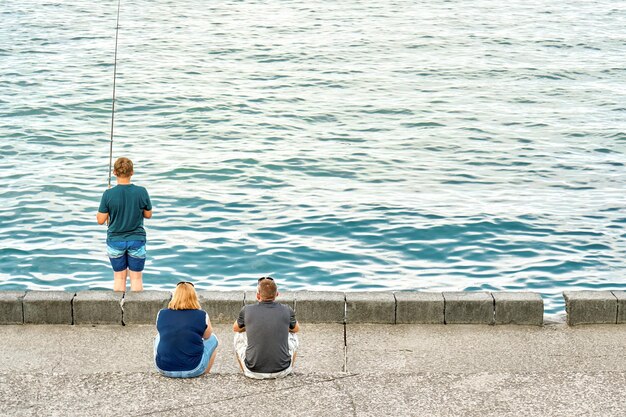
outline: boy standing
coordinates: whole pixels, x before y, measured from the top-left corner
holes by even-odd
[[[114,291],[126,291],[126,277],[130,274],[131,291],[143,291],[142,276],[146,255],[146,234],[142,220],[152,218],[152,207],[147,190],[143,187],[131,184],[130,180],[134,172],[132,161],[124,157],[116,159],[113,172],[117,180],[117,185],[105,191],[101,200],[97,215],[97,224],[103,224],[108,221],[107,238],[107,251],[114,273]]]
[[[295,317],[295,312],[291,307],[274,302],[278,295],[277,286],[272,277],[263,277],[258,280],[256,299],[259,303],[244,306],[241,310],[238,318],[232,327],[235,333],[234,346],[239,364],[245,376],[256,379],[275,378],[284,377],[292,372],[298,346],[298,339],[296,334],[299,330],[299,325]]]

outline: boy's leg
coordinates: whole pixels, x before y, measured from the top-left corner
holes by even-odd
[[[145,241],[128,241],[128,262],[130,273],[130,279],[131,291],[143,291],[142,273],[144,268],[146,255]]]
[[[128,273],[128,257],[126,253],[125,242],[107,242],[107,253],[114,272],[114,281],[113,290],[124,292],[126,291],[126,281]]]
[[[130,286],[131,291],[142,291],[143,289],[142,276],[142,271],[130,271]]]
[[[124,269],[126,270],[118,271],[114,271],[114,286],[113,290],[116,291],[126,292],[126,283],[127,279],[128,269]]]

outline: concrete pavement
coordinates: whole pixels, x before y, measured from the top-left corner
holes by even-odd
[[[175,380],[162,377],[154,371],[152,361],[152,340],[155,330],[153,325],[116,326],[18,325],[0,326],[0,416],[192,416],[203,415],[298,416],[379,416],[383,415],[448,416],[591,415],[626,416],[626,325],[601,325],[568,327],[563,324],[535,326],[433,325],[379,325],[303,324],[296,374],[282,380],[266,381],[248,380],[239,374],[232,350],[232,332],[229,325],[215,325],[215,331],[221,341],[213,374],[190,380]]]

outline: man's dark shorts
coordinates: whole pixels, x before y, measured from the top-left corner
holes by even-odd
[[[116,272],[124,271],[128,268],[130,271],[137,272],[143,271],[146,258],[146,242],[134,240],[135,241],[107,241],[107,251],[113,270]]]

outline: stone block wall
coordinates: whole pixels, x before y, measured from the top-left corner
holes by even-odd
[[[543,324],[543,300],[539,294],[527,292],[388,292],[289,291],[280,293],[277,301],[288,305],[296,311],[296,316],[301,323],[388,324],[473,324],[496,325],[534,325],[539,326]],[[154,324],[159,309],[166,308],[171,298],[171,291],[118,292],[90,290],[76,293],[59,291],[0,291],[0,324]],[[563,294],[566,303],[567,323],[572,326],[587,324],[626,324],[626,291],[568,291]],[[251,291],[213,291],[199,290],[198,295],[202,308],[206,310],[214,323],[233,323],[243,305],[257,302],[255,293]]]

